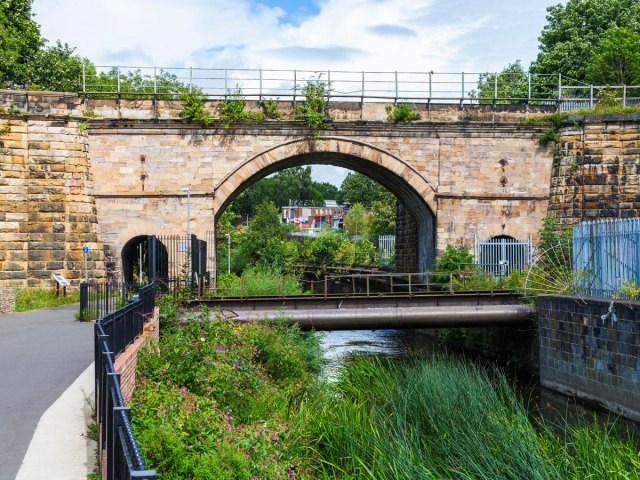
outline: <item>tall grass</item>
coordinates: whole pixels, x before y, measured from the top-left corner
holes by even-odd
[[[303,295],[303,290],[302,285],[298,278],[292,275],[285,275],[280,272],[264,268],[254,267],[246,270],[241,277],[231,274],[223,274],[219,275],[218,284],[217,288],[209,293],[215,296],[269,296],[292,295]]]
[[[56,298],[55,290],[42,288],[26,288],[16,290],[16,311],[20,312],[30,310],[65,305],[79,302],[79,292],[67,293],[66,297],[61,295]]]
[[[395,362],[371,358],[357,358],[347,365],[339,382],[316,398],[303,405],[299,413],[297,426],[308,447],[307,453],[310,463],[315,464],[317,478],[372,479],[475,479],[540,479],[640,479],[640,459],[632,441],[622,442],[613,435],[594,426],[569,429],[563,438],[555,437],[549,428],[538,430],[530,420],[526,410],[502,375],[474,367],[460,360],[435,357],[430,360]]]

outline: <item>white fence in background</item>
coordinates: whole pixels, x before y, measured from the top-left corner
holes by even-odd
[[[384,266],[389,266],[393,261],[395,255],[396,235],[379,235],[378,238],[378,250],[380,257],[380,264]]]
[[[619,294],[625,283],[633,281],[636,286],[640,285],[640,218],[627,219],[607,220],[589,222],[584,222],[574,227],[573,232],[573,268],[576,273],[577,293],[584,295],[609,298]]]
[[[474,250],[475,261],[479,268],[498,277],[502,277],[507,276],[515,270],[522,270],[528,266],[533,260],[533,246],[531,236],[527,241],[522,241],[506,237],[498,237],[486,240],[479,240],[476,236]]]

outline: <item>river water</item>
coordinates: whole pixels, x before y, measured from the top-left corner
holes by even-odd
[[[329,381],[335,380],[348,357],[356,354],[380,355],[393,358],[401,358],[409,352],[419,351],[426,355],[445,352],[445,348],[437,342],[418,331],[410,330],[359,330],[357,331],[335,331],[323,332],[321,343],[326,362],[322,375]],[[592,405],[588,405],[539,386],[538,379],[532,375],[510,376],[513,381],[513,386],[518,390],[528,406],[531,414],[536,417],[541,417],[560,427],[565,423],[574,424],[581,421],[594,419],[603,424],[615,421],[622,432],[628,428],[632,430],[640,442],[640,424],[625,420]]]

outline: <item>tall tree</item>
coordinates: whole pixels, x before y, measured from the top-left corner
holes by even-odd
[[[341,203],[347,203],[352,205],[356,203],[360,203],[368,207],[372,206],[374,201],[382,201],[389,204],[395,204],[395,198],[392,193],[370,178],[360,173],[357,172],[348,174],[341,186],[338,201]]]
[[[32,0],[0,0],[0,82],[6,86],[17,86],[26,87],[28,83],[30,70],[40,49],[46,43],[40,34],[39,25],[33,20],[32,7]]]
[[[587,78],[591,83],[599,85],[638,85],[640,81],[640,34],[624,27],[610,28],[605,32],[589,65]]]
[[[367,213],[364,207],[361,203],[354,203],[345,216],[344,221],[345,229],[348,235],[368,235],[370,230],[370,214]]]
[[[640,32],[640,2],[636,0],[568,0],[565,5],[559,4],[548,7],[547,23],[544,27],[539,38],[539,55],[530,68],[533,72],[547,74],[561,74],[575,80],[585,81],[589,74],[589,63],[597,52],[601,40],[608,29],[618,27],[625,27],[635,32]]]

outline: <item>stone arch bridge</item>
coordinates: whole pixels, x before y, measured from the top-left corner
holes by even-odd
[[[375,120],[348,118],[333,122],[316,141],[309,140],[311,132],[300,122],[266,121],[260,124],[206,127],[173,118],[109,118],[109,109],[103,118],[82,119],[79,110],[90,108],[78,98],[58,97],[47,102],[41,97],[33,101],[45,111],[10,117],[11,133],[3,137],[4,163],[11,166],[15,180],[3,185],[5,200],[3,230],[12,235],[5,245],[0,279],[15,284],[36,284],[56,270],[78,279],[82,271],[80,247],[87,242],[92,248],[90,268],[99,273],[107,262],[109,267],[121,272],[121,251],[130,239],[144,235],[181,234],[187,230],[187,194],[183,189],[190,187],[191,232],[202,238],[214,227],[216,218],[241,191],[269,174],[295,165],[328,164],[349,168],[368,175],[394,193],[399,198],[397,269],[405,271],[426,270],[437,252],[448,244],[472,246],[475,237],[484,239],[504,234],[522,240],[535,236],[548,205],[553,152],[537,143],[542,127],[521,122],[524,111],[497,122],[494,114],[482,116],[481,108],[463,117],[441,119],[398,125]],[[129,112],[145,111],[145,106],[129,103]],[[106,102],[89,106],[99,110]]]

